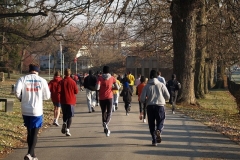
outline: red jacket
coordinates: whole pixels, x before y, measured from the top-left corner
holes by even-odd
[[[60,93],[58,91],[58,87],[59,83],[62,79],[63,78],[56,76],[58,77],[53,77],[55,78],[48,83],[49,89],[51,93],[51,96],[52,102],[56,103],[60,103]]]
[[[57,88],[60,90],[58,90],[60,94],[60,103],[63,104],[75,105],[76,103],[76,95],[74,95],[78,93],[78,89],[76,83],[71,77],[67,76],[66,75],[62,81],[60,81],[60,86]]]

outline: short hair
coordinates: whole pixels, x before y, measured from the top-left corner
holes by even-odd
[[[57,76],[61,76],[61,74],[59,70],[57,70],[54,75],[56,77]]]
[[[65,68],[64,75],[66,76],[70,76],[71,75],[71,71],[68,67],[66,70]]]
[[[150,75],[150,79],[157,78],[157,74],[156,70],[151,70]]]
[[[161,75],[161,72],[159,71],[156,73],[159,75]]]
[[[140,81],[141,83],[145,82],[145,77],[143,76],[141,76]]]

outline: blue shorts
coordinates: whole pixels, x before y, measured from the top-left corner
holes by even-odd
[[[60,102],[53,102],[53,105],[57,107],[61,107],[61,106]]]
[[[25,126],[30,129],[37,128],[38,128],[42,127],[43,121],[43,115],[39,116],[27,116],[23,115],[24,125]]]

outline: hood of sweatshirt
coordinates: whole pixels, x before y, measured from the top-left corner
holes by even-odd
[[[149,79],[147,83],[147,84],[154,85],[161,83],[157,78],[152,78],[154,79]]]
[[[56,77],[55,76],[53,80],[58,82],[59,81],[63,79],[59,76]]]
[[[106,74],[102,74],[102,78],[106,80],[108,80],[111,76],[112,75],[108,73]]]

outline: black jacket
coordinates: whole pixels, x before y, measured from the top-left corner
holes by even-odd
[[[84,78],[84,88],[86,88],[93,91],[96,91],[96,86],[95,88],[97,81],[97,80],[96,76],[95,76],[91,74],[88,75],[88,76]]]
[[[132,99],[132,92],[130,88],[129,87],[125,88],[127,87],[123,87],[123,89],[120,95],[121,96],[123,97],[123,101],[126,103],[126,102],[131,103]]]

